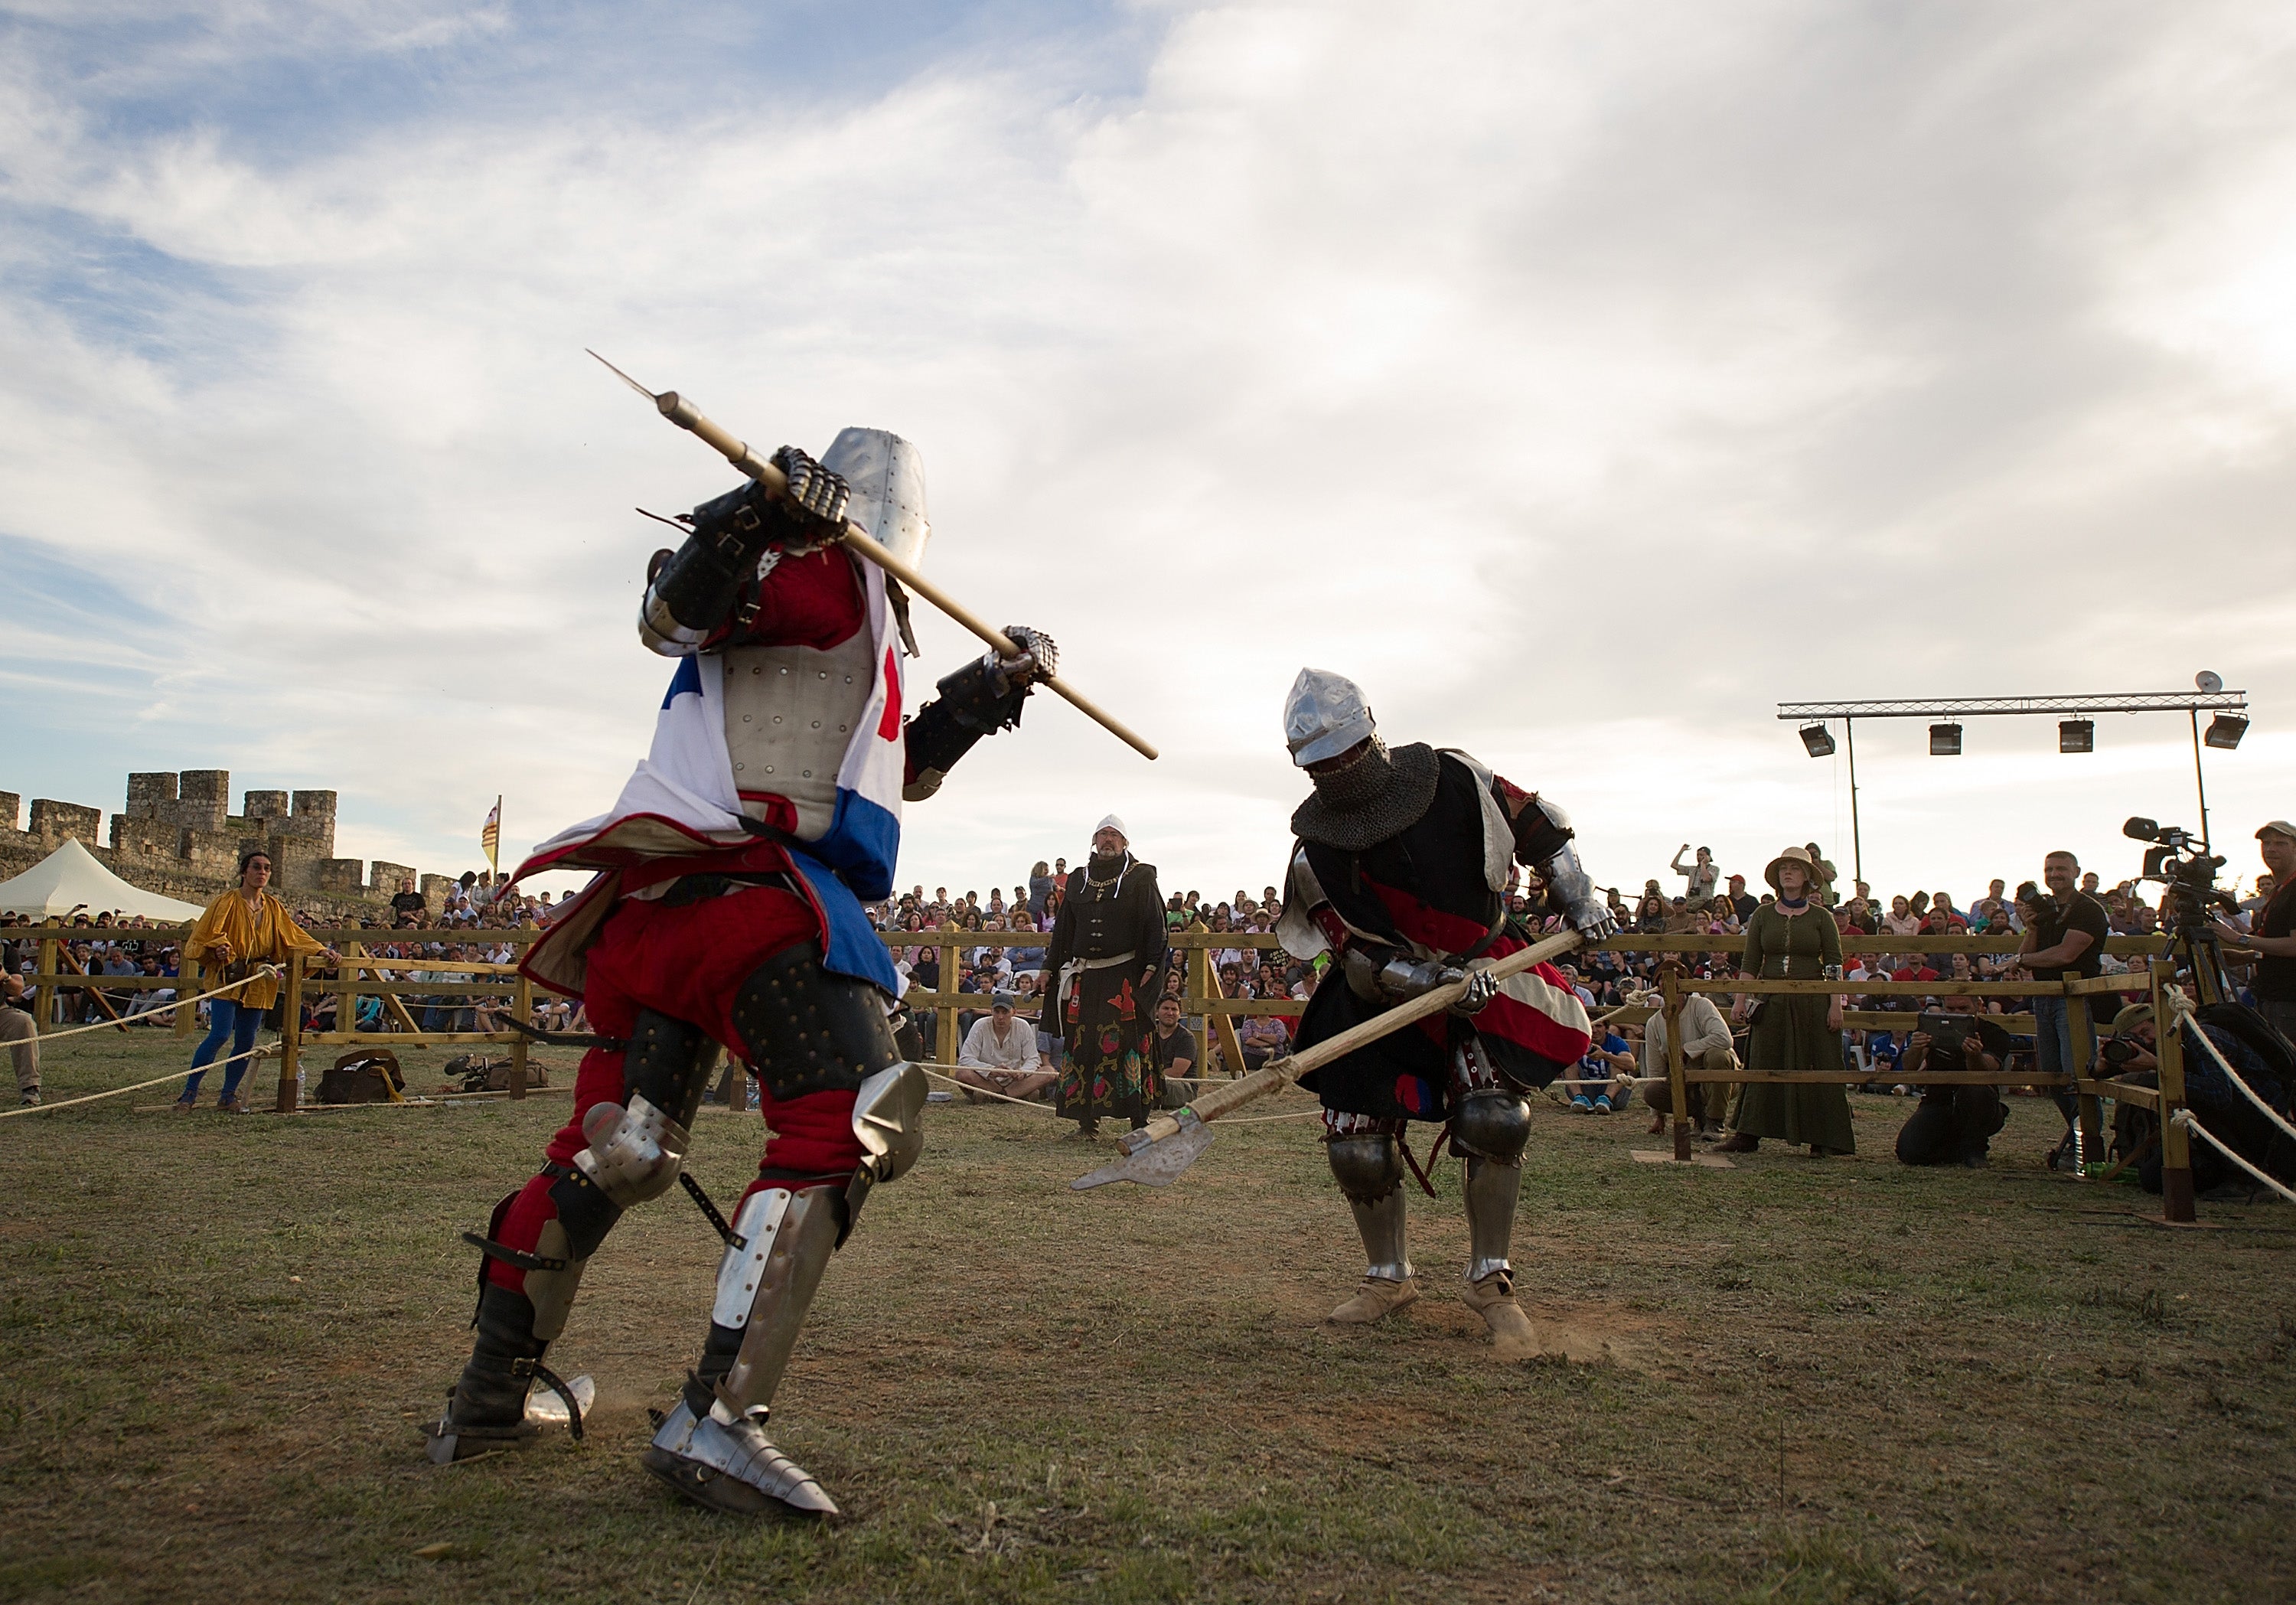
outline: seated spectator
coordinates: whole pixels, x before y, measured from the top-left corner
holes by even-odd
[[[1890,979],[1899,982],[1924,982],[1934,981],[1939,979],[1939,971],[1930,966],[1925,955],[1916,953],[1905,955],[1900,967],[1892,970]]]
[[[155,987],[133,993],[127,1013],[130,1016],[165,1011],[171,1008],[176,995],[173,987]],[[149,979],[164,979],[160,958],[153,954],[144,959],[139,972]]]
[[[1184,1020],[1180,998],[1168,994],[1158,1000],[1148,1040],[1149,1052],[1164,1089],[1158,1107],[1171,1110],[1184,1106],[1200,1089],[1201,1083],[1195,1076],[1196,1041]]]
[[[1923,934],[1948,935],[1967,930],[1968,921],[1954,908],[1950,894],[1942,891],[1933,895],[1930,909],[1923,923]]]
[[[1009,967],[1008,972],[1016,983],[1022,975],[1043,972],[1047,949],[1042,941],[1031,944],[1013,946],[1003,950]],[[1011,922],[1014,931],[1031,931],[1026,914],[1015,914]]]
[[[1287,1023],[1280,1017],[1270,1015],[1242,1016],[1238,1021],[1239,1044],[1242,1050],[1247,1070],[1257,1070],[1271,1059],[1282,1057],[1289,1049],[1291,1038]]]
[[[1616,1031],[1604,1028],[1591,1043],[1588,1050],[1579,1061],[1578,1077],[1573,1085],[1570,1106],[1574,1111],[1608,1115],[1631,1101],[1636,1065],[1628,1040]]]
[[[1031,1098],[1053,1084],[1056,1074],[1043,1064],[1033,1029],[1015,1013],[1013,997],[1000,992],[993,995],[990,1011],[973,1025],[964,1038],[954,1078],[963,1085],[968,1101],[979,1103],[980,1090],[1021,1099]]]
[[[1730,1026],[1718,1006],[1706,994],[1693,993],[1682,995],[1679,1011],[1685,1074],[1693,1069],[1722,1074],[1739,1069]],[[1640,1066],[1643,1076],[1667,1083],[1650,1087],[1645,1098],[1654,1115],[1650,1134],[1660,1134],[1673,1110],[1669,1042],[1663,1012],[1653,1013],[1644,1027]],[[1722,1132],[1732,1085],[1722,1083],[1687,1083],[1687,1114],[1701,1138],[1718,1137]],[[1636,1005],[1662,1010],[1663,993],[1653,989],[1629,995]]]
[[[1636,904],[1635,928],[1637,934],[1662,934],[1666,928],[1667,903],[1656,880],[1646,880],[1644,890]]]
[[[1990,1139],[2005,1125],[2007,1112],[1997,1086],[1960,1084],[1922,1085],[1921,1101],[1898,1134],[1895,1149],[1900,1163],[1920,1166],[1955,1165],[1975,1167],[1985,1165]],[[1901,1070],[1908,1080],[1918,1084],[1923,1069],[1999,1074],[2011,1049],[2005,1030],[1980,1012],[1977,999],[1950,995],[1940,1001],[1944,1013],[1971,1017],[1976,1023],[1952,1064],[1932,1063],[1931,1034],[1916,1029],[1907,1039]]]

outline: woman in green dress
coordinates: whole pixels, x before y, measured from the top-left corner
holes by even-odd
[[[1841,939],[1833,917],[1814,897],[1816,868],[1807,848],[1789,847],[1764,870],[1777,897],[1748,920],[1740,979],[1838,979],[1842,974]],[[1734,1023],[1752,1019],[1746,1068],[1758,1071],[1841,1071],[1844,997],[1817,994],[1763,994],[1759,999],[1742,993],[1733,1004]],[[1845,1086],[1841,1084],[1747,1084],[1732,1134],[1717,1151],[1752,1152],[1764,1136],[1808,1145],[1812,1157],[1854,1152],[1854,1136]]]

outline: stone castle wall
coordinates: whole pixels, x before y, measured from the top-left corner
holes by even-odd
[[[248,790],[238,813],[230,812],[230,774],[225,770],[130,773],[124,810],[112,816],[108,845],[103,839],[102,809],[46,798],[33,798],[24,829],[21,794],[0,791],[0,880],[22,873],[74,837],[119,878],[146,890],[202,905],[236,882],[241,854],[260,848],[274,862],[273,888],[291,907],[352,920],[377,917],[405,880],[414,880],[434,913],[442,909],[454,877],[420,873],[411,866],[334,856],[338,794],[332,790]]]

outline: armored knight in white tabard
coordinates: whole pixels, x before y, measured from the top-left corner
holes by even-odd
[[[655,555],[638,625],[647,647],[678,660],[651,749],[612,808],[541,845],[519,872],[580,866],[597,874],[529,950],[521,969],[541,985],[583,1000],[597,1031],[578,1072],[572,1118],[547,1146],[541,1172],[499,1204],[483,1237],[473,1352],[430,1436],[431,1458],[442,1464],[527,1439],[529,1388],[558,1387],[578,1436],[579,1403],[543,1363],[567,1320],[584,1267],[624,1211],[685,1182],[726,1243],[699,1357],[644,1458],[647,1467],[690,1501],[736,1513],[834,1514],[831,1497],[767,1435],[767,1414],[829,1259],[851,1232],[869,1190],[902,1175],[921,1152],[924,1077],[898,1050],[888,1017],[901,985],[859,902],[890,894],[903,800],[925,798],[981,735],[1017,725],[1029,688],[1054,667],[1049,638],[1010,626],[1020,653],[972,662],[939,682],[938,697],[908,715],[902,660],[903,600],[881,570],[832,540],[848,518],[912,565],[927,541],[921,465],[910,443],[881,430],[845,430],[820,463],[786,446],[773,460],[787,477],[786,496],[750,482],[693,510],[684,548]],[[721,1049],[739,1056],[759,1082],[767,1139],[758,1174],[726,1223],[680,1170],[700,1102]]]

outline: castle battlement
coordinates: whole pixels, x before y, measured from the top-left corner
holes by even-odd
[[[413,866],[334,856],[338,793],[332,790],[248,790],[237,813],[229,810],[231,774],[222,770],[129,773],[124,808],[112,815],[106,846],[102,809],[49,798],[33,798],[25,828],[17,828],[24,803],[20,794],[0,791],[0,880],[20,873],[74,837],[119,876],[144,889],[203,903],[235,881],[242,853],[259,848],[273,859],[273,888],[295,906],[330,907],[342,915],[368,914],[414,880],[435,912],[442,907],[452,876],[419,873]]]

